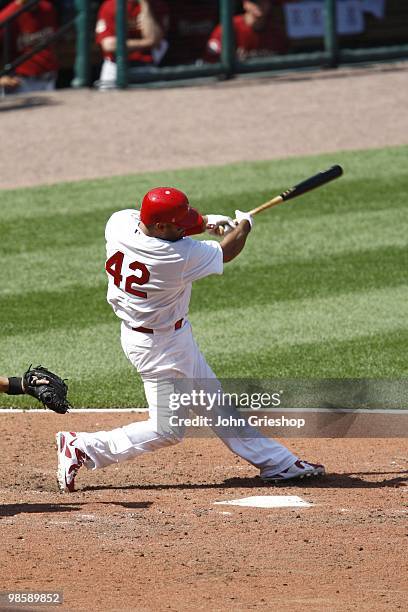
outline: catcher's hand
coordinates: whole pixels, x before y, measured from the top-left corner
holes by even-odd
[[[65,382],[56,374],[41,366],[37,366],[33,368],[31,367],[24,373],[23,381],[25,392],[31,395],[43,403],[44,406],[60,414],[65,414],[71,406],[67,399],[68,388]]]

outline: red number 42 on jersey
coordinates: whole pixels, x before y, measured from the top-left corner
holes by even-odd
[[[139,275],[131,274],[126,276],[124,290],[125,292],[138,297],[147,298],[147,292],[135,288],[134,285],[144,285],[149,281],[150,273],[145,264],[133,260],[128,267],[130,270],[139,272]],[[114,284],[119,288],[123,279],[122,271],[124,259],[124,254],[118,250],[105,262],[105,269],[107,273],[113,277]]]

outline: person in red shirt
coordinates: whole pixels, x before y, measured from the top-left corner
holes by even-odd
[[[32,50],[35,46],[57,30],[57,16],[53,5],[47,0],[40,0],[34,7],[22,13],[9,24],[11,44],[11,61]],[[58,66],[58,61],[53,48],[49,46],[34,55],[16,68],[13,76],[8,79],[9,84],[15,83],[7,88],[15,93],[50,90],[55,88]],[[25,4],[26,0],[12,0],[0,13],[0,23],[15,13]],[[4,42],[4,26],[0,31],[0,42]]]
[[[127,43],[129,67],[136,70],[147,66],[159,64],[167,50],[168,44],[164,37],[168,26],[168,12],[167,5],[160,0],[128,0],[127,5]],[[116,35],[116,0],[105,0],[99,10],[96,26],[96,42],[100,45],[104,59],[101,70],[100,80],[96,85],[101,89],[108,89],[116,87],[116,67],[115,56],[117,40]]]
[[[288,46],[287,38],[283,28],[274,18],[272,14],[273,0],[244,0],[243,4],[244,14],[236,15],[233,19],[236,52],[238,60],[244,60],[250,57],[263,56],[287,52]],[[222,28],[219,23],[211,34],[207,44],[204,60],[208,62],[216,62],[220,60],[222,45]]]

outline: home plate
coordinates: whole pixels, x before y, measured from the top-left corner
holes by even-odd
[[[220,501],[214,502],[215,504],[232,505],[243,506],[247,507],[270,508],[295,507],[309,507],[313,505],[298,496],[288,496],[268,495],[266,496],[255,496],[227,501]]]

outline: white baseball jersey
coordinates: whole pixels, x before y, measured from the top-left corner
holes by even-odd
[[[212,274],[223,274],[223,252],[217,240],[197,241],[187,237],[174,242],[147,236],[139,227],[140,214],[138,210],[128,209],[114,213],[107,223],[105,232],[107,255],[106,269],[109,280],[107,298],[117,316],[131,326],[142,326],[158,330],[173,326],[179,319],[187,317],[191,292],[192,282]]]

